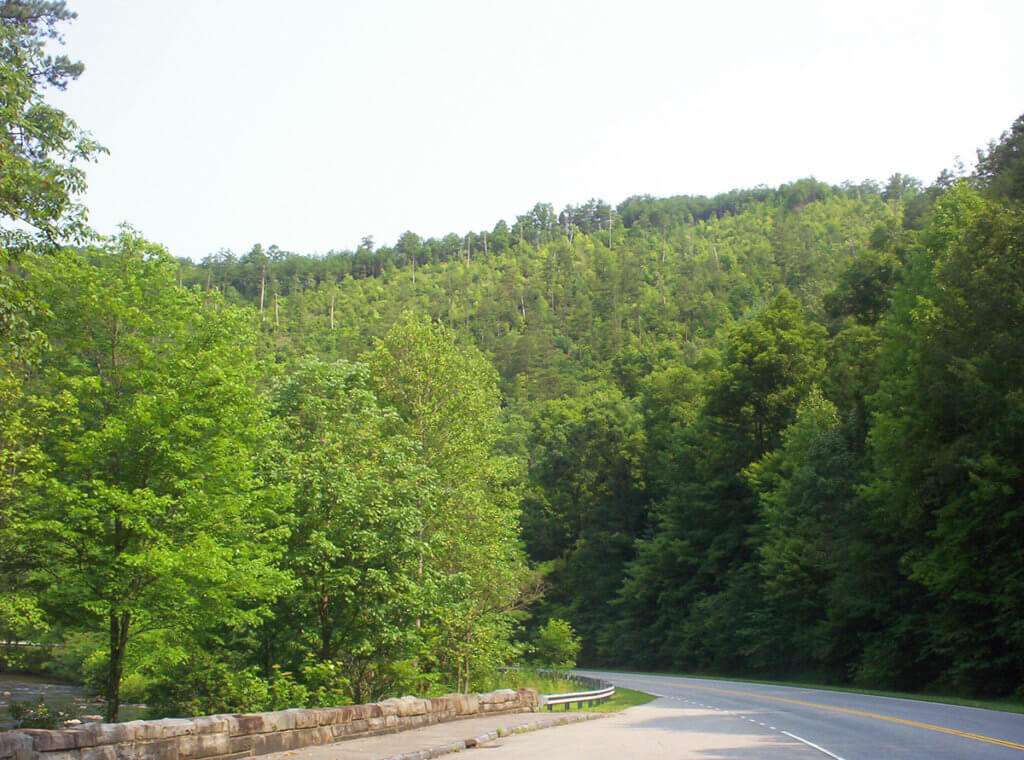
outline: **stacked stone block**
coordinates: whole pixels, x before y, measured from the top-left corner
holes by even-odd
[[[466,717],[536,710],[539,704],[538,693],[533,689],[505,690],[481,694],[453,694],[426,699],[409,696],[368,704],[316,709],[293,709],[264,713],[221,715],[184,719],[168,719],[111,724],[91,723],[60,730],[24,729],[0,733],[0,760],[232,760],[342,741],[346,739],[411,729]]]

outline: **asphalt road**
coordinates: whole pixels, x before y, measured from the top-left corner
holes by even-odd
[[[739,734],[773,735],[801,745],[788,744],[790,757],[809,757],[804,748],[814,748],[817,757],[847,760],[1005,760],[1024,757],[1024,715],[937,703],[800,688],[666,676],[580,671],[584,675],[599,677],[621,686],[661,696],[651,705],[662,709],[657,728],[678,734],[680,749],[685,749],[689,733],[703,731],[703,724],[713,724],[716,731],[733,730]],[[740,751],[730,757],[761,758],[756,749],[749,754]]]

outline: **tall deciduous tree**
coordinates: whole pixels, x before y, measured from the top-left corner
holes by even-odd
[[[4,502],[16,497],[26,478],[32,478],[36,459],[35,430],[25,419],[27,393],[22,385],[26,364],[37,358],[44,336],[29,327],[29,319],[46,309],[26,288],[15,258],[30,244],[51,244],[65,238],[77,238],[85,231],[83,209],[74,202],[86,183],[81,164],[102,150],[63,112],[43,101],[47,88],[62,90],[83,71],[82,64],[52,53],[53,45],[61,43],[60,25],[76,17],[63,3],[50,0],[1,0],[0,5],[0,346],[0,531],[3,526]]]
[[[84,208],[75,204],[75,197],[85,189],[85,176],[81,165],[102,150],[67,114],[43,101],[46,88],[63,89],[82,72],[83,66],[63,54],[51,55],[50,44],[62,42],[59,25],[74,18],[64,2],[49,0],[3,0],[0,4],[0,248],[15,248],[36,240],[52,243],[62,239],[78,237],[84,232]]]
[[[1015,120],[1010,129],[1003,133],[1000,139],[991,143],[987,150],[978,150],[978,158],[977,175],[990,193],[997,197],[1019,201],[1024,199],[1024,114]]]
[[[526,443],[531,487],[524,501],[524,536],[533,559],[547,561],[549,590],[544,605],[552,615],[567,617],[588,643],[587,656],[593,658],[601,628],[606,625],[612,611],[609,605],[621,584],[623,565],[634,557],[634,538],[643,532],[646,520],[644,477],[646,438],[638,403],[624,397],[617,387],[595,383],[588,388],[585,397],[551,401],[538,408]]]
[[[928,616],[929,653],[943,658],[936,666],[944,681],[964,690],[1004,693],[1024,684],[1024,564],[1018,539],[1024,532],[1024,437],[1024,223],[1016,209],[985,199],[961,181],[939,200],[914,263],[915,275],[901,291],[893,313],[882,327],[887,339],[881,354],[887,376],[872,400],[876,421],[870,437],[875,469],[869,492],[892,536],[903,548],[903,569],[930,593]]]
[[[473,347],[458,345],[449,329],[407,312],[367,356],[378,395],[396,408],[404,423],[404,433],[419,444],[423,463],[436,477],[436,498],[421,504],[423,550],[419,575],[432,608],[431,619],[421,621],[433,643],[430,647],[441,671],[453,676],[458,688],[469,690],[473,675],[479,668],[490,670],[507,661],[512,612],[520,605],[526,569],[518,540],[519,495],[515,483],[519,468],[496,450],[501,431],[499,415],[500,407],[496,373],[483,355]]]
[[[300,582],[294,596],[295,612],[286,620],[300,638],[311,639],[320,661],[339,661],[356,702],[378,698],[391,688],[396,664],[410,659],[417,650],[413,620],[423,606],[417,583],[421,515],[433,503],[431,475],[418,460],[415,444],[401,435],[401,421],[393,410],[382,409],[369,386],[369,373],[364,365],[304,359],[291,366],[275,391],[275,410],[284,424],[287,450],[286,477],[296,488],[295,510],[297,521],[286,560]]]
[[[612,646],[639,646],[654,662],[692,668],[696,664],[727,670],[744,665],[757,635],[747,619],[759,598],[757,569],[753,562],[757,519],[755,499],[742,475],[743,469],[778,444],[783,429],[792,422],[796,408],[823,372],[824,329],[812,322],[793,296],[784,290],[759,312],[733,327],[726,336],[721,368],[712,374],[700,415],[679,433],[674,455],[675,481],[654,511],[656,527],[653,535],[638,542],[638,552],[620,592],[620,605],[625,614],[616,629]]]
[[[39,320],[52,346],[42,359],[38,389],[61,401],[39,445],[50,464],[48,479],[36,489],[14,527],[26,542],[44,549],[47,561],[37,569],[52,581],[45,602],[66,626],[107,632],[106,711],[110,721],[118,717],[124,656],[131,637],[158,629],[183,638],[215,622],[230,627],[256,623],[289,580],[274,564],[288,529],[277,526],[290,498],[287,489],[269,483],[260,474],[259,460],[272,440],[265,401],[256,389],[259,373],[250,317],[215,298],[177,288],[175,264],[163,250],[125,230],[107,249],[71,252],[33,262],[32,280],[50,305],[53,316]]]
[[[855,553],[856,528],[866,517],[858,512],[853,490],[859,473],[857,458],[849,449],[836,407],[814,388],[799,406],[794,423],[782,432],[782,445],[748,467],[745,474],[758,499],[761,527],[759,551],[764,593],[760,615],[761,638],[757,643],[761,660],[780,672],[808,672],[833,665],[841,636],[829,619],[829,609],[835,610],[835,582]]]

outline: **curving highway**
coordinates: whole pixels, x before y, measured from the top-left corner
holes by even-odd
[[[580,670],[580,674],[601,678],[620,686],[659,695],[655,701],[602,720],[501,740],[490,754],[504,760],[533,757],[558,758],[635,758],[725,760],[932,760],[1024,760],[1024,715],[921,701],[792,687],[678,677]]]

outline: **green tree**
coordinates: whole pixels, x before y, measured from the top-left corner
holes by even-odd
[[[0,533],[4,532],[9,506],[29,480],[38,476],[39,454],[34,437],[37,431],[26,415],[29,407],[43,404],[23,387],[24,378],[43,343],[43,334],[30,328],[29,320],[46,309],[24,285],[24,273],[18,266],[17,257],[29,244],[49,245],[61,239],[81,237],[84,232],[84,210],[74,202],[86,185],[81,164],[102,150],[64,113],[43,101],[47,87],[62,90],[82,72],[82,64],[50,51],[62,41],[59,26],[75,17],[62,3],[43,0],[3,0],[0,4],[0,342],[4,346],[0,353]],[[20,586],[11,575],[5,576],[4,589],[16,589]],[[9,558],[19,554],[17,545],[6,552],[0,544],[0,553]],[[21,608],[24,600],[20,601],[8,609]]]
[[[539,628],[533,642],[534,659],[538,665],[549,668],[568,669],[575,667],[581,644],[579,637],[574,632],[569,622],[558,618],[550,618],[545,624]]]
[[[288,585],[288,577],[274,566],[287,530],[277,526],[290,501],[288,490],[268,482],[260,473],[260,457],[273,443],[264,398],[255,390],[259,374],[250,317],[214,299],[175,286],[175,265],[163,250],[125,230],[108,249],[68,253],[32,262],[32,281],[50,306],[53,316],[39,320],[51,343],[42,360],[39,391],[62,401],[39,445],[49,462],[49,476],[15,518],[14,532],[46,556],[37,570],[51,582],[43,603],[67,627],[107,632],[106,707],[108,720],[117,719],[125,653],[131,638],[147,632],[166,630],[183,641],[215,622],[228,628],[255,624],[267,611],[266,604]]]
[[[19,516],[24,508],[25,495],[38,488],[48,475],[48,461],[40,446],[41,432],[47,416],[61,408],[63,403],[32,392],[25,384],[26,376],[36,369],[43,343],[43,335],[26,321],[32,310],[25,310],[18,315],[18,323],[3,341],[4,351],[0,352],[0,638],[8,642],[6,661],[11,659],[13,642],[35,637],[37,633],[48,627],[38,612],[36,597],[40,585],[31,578],[31,569],[45,561],[45,555],[26,543],[17,528]],[[22,306],[39,301],[20,292],[17,299]],[[0,287],[4,278],[0,274]]]
[[[729,334],[722,368],[714,379],[705,413],[741,447],[740,457],[757,458],[778,445],[781,431],[791,422],[798,403],[820,377],[824,369],[824,328],[809,321],[800,304],[788,291],[783,290],[762,312],[736,326]]]
[[[849,654],[834,611],[843,604],[837,598],[836,580],[855,559],[861,538],[859,528],[867,518],[854,494],[860,467],[858,458],[850,449],[836,407],[814,388],[799,406],[794,423],[783,431],[781,446],[748,467],[745,474],[757,496],[761,522],[759,560],[764,592],[758,623],[761,636],[758,655],[766,665],[780,673],[823,672],[833,678],[843,676]]]
[[[796,299],[784,290],[759,312],[733,327],[726,336],[721,368],[711,374],[702,407],[673,440],[674,477],[662,500],[653,507],[654,534],[637,542],[637,558],[629,566],[619,596],[620,620],[608,630],[608,649],[622,651],[627,646],[641,653],[639,664],[647,666],[706,667],[733,672],[751,667],[759,632],[751,616],[757,609],[760,592],[755,556],[758,518],[755,499],[741,472],[779,443],[783,430],[792,422],[795,408],[820,379],[823,369],[824,329],[809,321]]]
[[[646,442],[643,420],[637,403],[624,397],[613,385],[592,384],[583,397],[550,401],[537,408],[527,441],[529,488],[524,504],[523,519],[524,537],[532,560],[545,562],[549,590],[542,606],[545,612],[568,618],[587,640],[586,657],[595,658],[599,631],[609,618],[609,604],[621,583],[623,566],[634,557],[634,542],[646,525],[646,499],[644,477]]]
[[[289,546],[287,563],[301,583],[292,598],[287,621],[299,638],[315,637],[315,655],[322,661],[339,660],[356,702],[378,698],[388,691],[393,663],[411,658],[416,650],[413,621],[422,604],[417,586],[417,561],[423,549],[419,541],[422,511],[429,510],[432,488],[430,473],[418,461],[415,446],[400,434],[401,421],[393,410],[382,409],[370,388],[367,368],[347,363],[326,363],[309,357],[290,366],[275,390],[275,412],[284,422],[288,481],[296,487],[295,510],[297,521]]]
[[[51,53],[52,44],[62,42],[59,25],[76,17],[63,3],[51,0],[4,0],[0,5],[0,248],[19,248],[32,241],[52,242],[80,237],[85,232],[83,208],[75,203],[75,197],[85,189],[85,177],[81,163],[94,157],[103,149],[79,129],[66,113],[46,103],[43,97],[47,87],[62,90],[83,71],[83,66],[64,55]]]
[[[404,424],[402,431],[419,445],[421,462],[436,478],[436,497],[420,502],[422,550],[417,574],[427,591],[431,614],[418,622],[430,640],[429,649],[440,670],[462,690],[469,690],[474,672],[491,671],[511,657],[512,614],[522,605],[526,572],[518,537],[519,496],[516,486],[518,466],[497,450],[501,429],[497,376],[487,359],[475,349],[458,345],[449,329],[406,312],[366,357],[378,396],[395,407]]]
[[[901,547],[903,571],[928,591],[926,621],[932,663],[918,673],[968,691],[1008,693],[1024,683],[1024,640],[1019,623],[1024,617],[1024,569],[1018,538],[1024,531],[1021,468],[1024,452],[1020,431],[1024,413],[1024,342],[1024,223],[1016,209],[988,201],[961,181],[939,200],[914,261],[914,275],[900,292],[893,314],[883,325],[887,340],[880,355],[886,377],[872,400],[876,421],[870,437],[875,466],[869,492],[896,545]]]
[[[874,325],[887,308],[891,290],[895,286],[900,266],[899,260],[891,254],[869,249],[851,261],[840,277],[837,287],[824,298],[825,308],[834,319],[852,315],[860,324]]]
[[[992,195],[1001,198],[1019,201],[1024,199],[1024,115],[1020,115],[1014,122],[1009,130],[1003,133],[1000,140],[991,142],[987,150],[978,150],[977,176]]]

